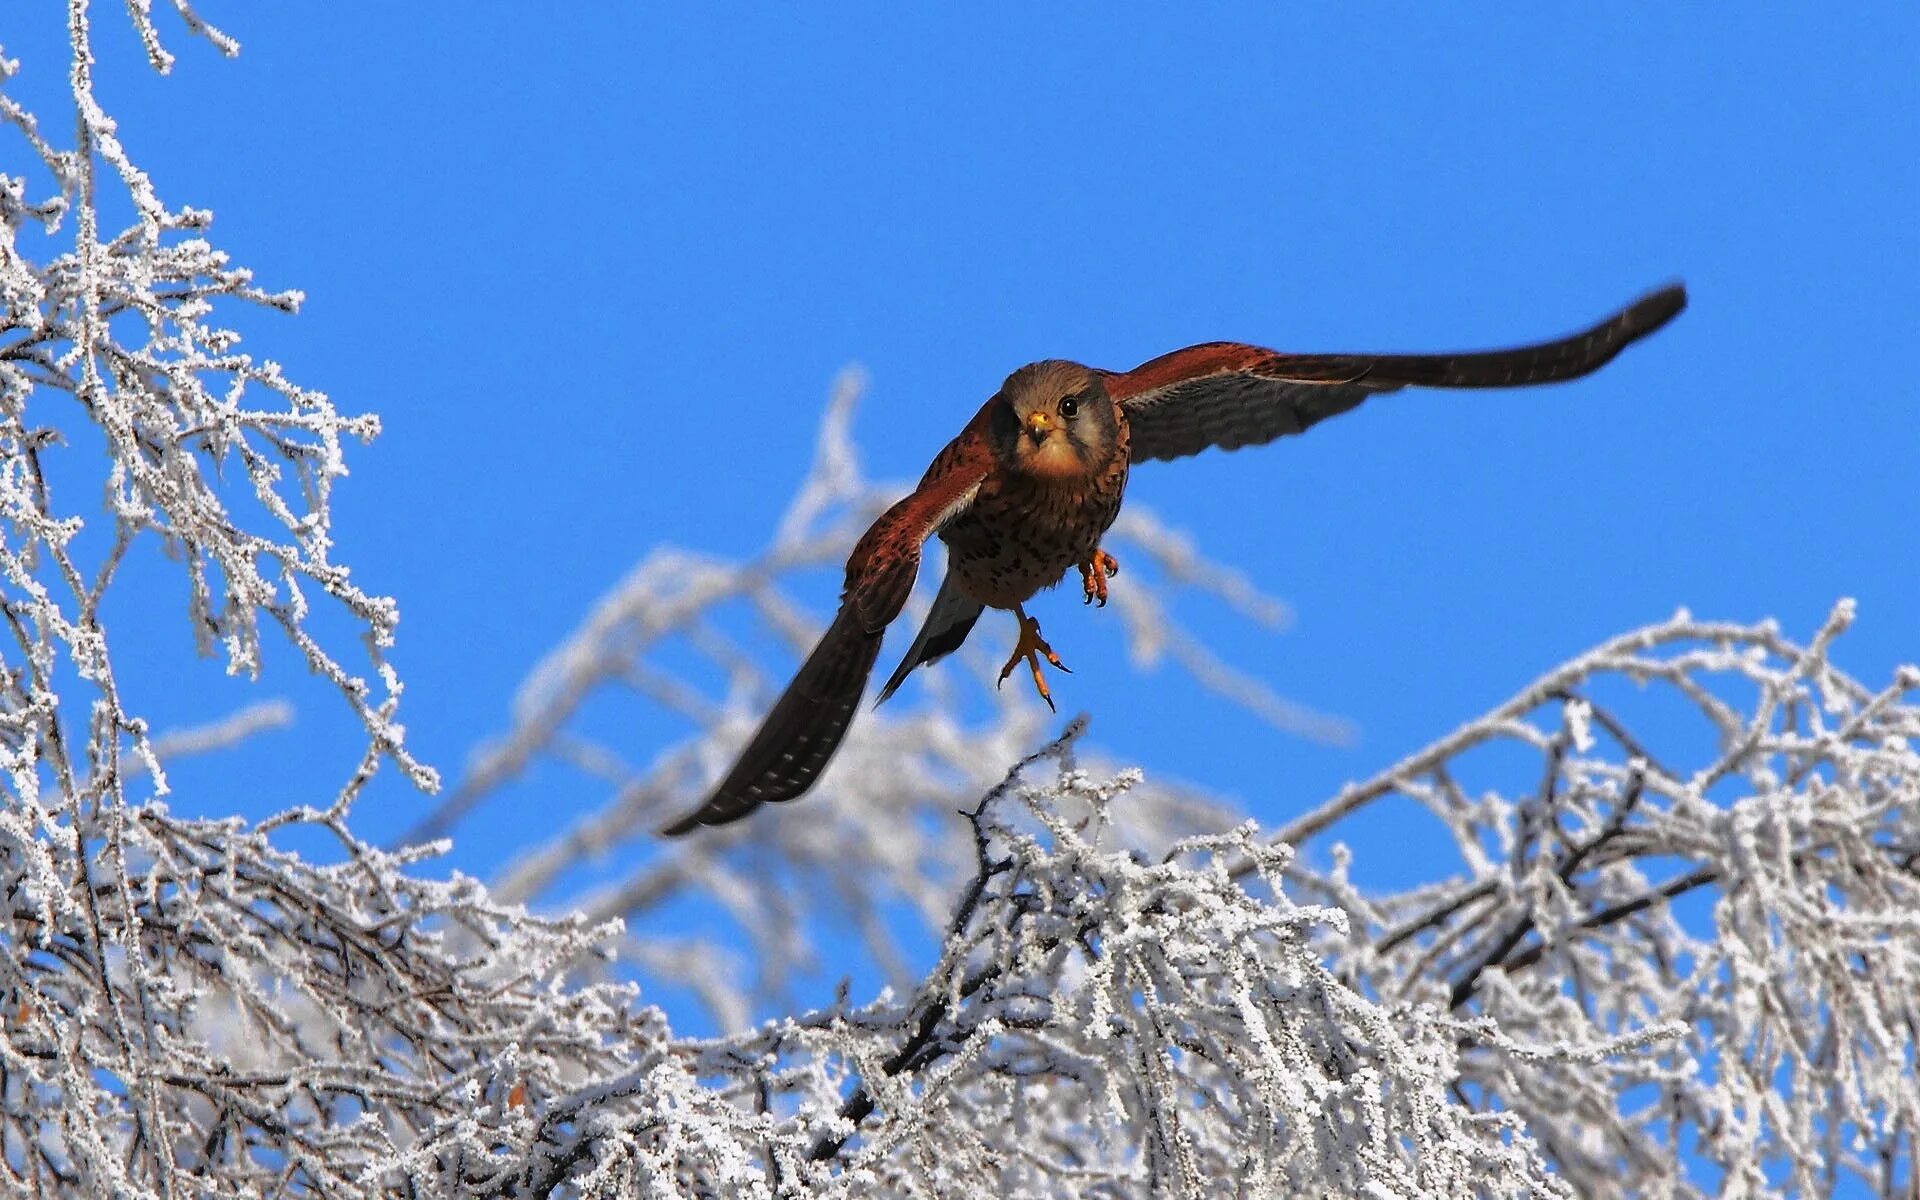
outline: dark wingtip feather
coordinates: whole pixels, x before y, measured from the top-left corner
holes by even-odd
[[[1627,339],[1632,340],[1659,329],[1687,308],[1689,298],[1684,282],[1676,282],[1647,295],[1634,303],[1621,316]]]
[[[717,826],[730,823],[743,817],[754,808],[754,804],[722,803],[725,787],[724,783],[705,799],[700,805],[684,816],[657,829],[657,835],[664,837],[680,837],[703,826]]]
[[[678,837],[690,832],[699,827],[701,823],[699,817],[701,812],[697,811],[659,828],[656,832],[658,836],[667,837]]]
[[[844,604],[832,624],[736,758],[733,767],[695,811],[659,830],[661,836],[679,836],[701,825],[722,825],[744,818],[763,804],[789,801],[809,791],[839,747],[856,710],[881,642],[878,635],[865,632],[853,604]]]

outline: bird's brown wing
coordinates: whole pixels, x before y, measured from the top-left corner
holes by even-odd
[[[1109,393],[1128,415],[1133,462],[1183,457],[1210,447],[1233,449],[1301,432],[1317,422],[1353,408],[1371,395],[1410,386],[1445,388],[1499,388],[1569,380],[1599,369],[1630,343],[1660,328],[1686,306],[1685,288],[1677,284],[1649,294],[1591,328],[1559,340],[1504,350],[1430,355],[1295,355],[1237,343],[1206,343],[1174,351],[1122,373],[1102,372]]]
[[[978,418],[935,459],[917,489],[880,516],[863,536],[848,560],[840,607],[835,618],[727,774],[697,809],[660,830],[668,836],[683,834],[701,825],[721,825],[743,817],[761,804],[793,800],[811,787],[842,741],[874,664],[885,628],[901,611],[914,585],[925,539],[967,507],[992,464],[983,418]]]

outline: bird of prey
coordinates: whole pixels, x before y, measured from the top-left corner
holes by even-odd
[[[1677,284],[1653,292],[1583,332],[1553,341],[1503,350],[1425,355],[1289,354],[1233,342],[1203,343],[1168,353],[1121,373],[1054,359],[1020,367],[936,457],[915,489],[875,520],[847,561],[840,607],[832,622],[729,771],[698,808],[661,830],[669,836],[740,819],[762,804],[790,800],[807,792],[843,740],[878,654],[883,632],[901,611],[914,585],[925,540],[936,535],[947,545],[947,571],[927,619],[879,695],[884,702],[914,668],[956,651],[986,607],[1008,610],[1018,619],[1018,638],[1000,679],[1025,662],[1042,697],[1052,704],[1040,661],[1066,669],[1022,604],[1078,567],[1087,601],[1104,603],[1118,564],[1099,544],[1118,512],[1132,465],[1269,442],[1351,409],[1372,395],[1408,387],[1501,388],[1571,380],[1599,369],[1634,341],[1662,327],[1686,306],[1685,288]]]

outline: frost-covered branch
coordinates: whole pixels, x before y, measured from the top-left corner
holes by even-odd
[[[94,100],[87,4],[70,3],[75,147],[59,150],[25,108],[0,94],[0,115],[25,141],[39,170],[0,176],[0,516],[8,531],[0,562],[8,585],[7,615],[21,659],[35,668],[14,678],[10,706],[22,728],[34,728],[12,769],[30,771],[54,714],[48,704],[53,671],[70,668],[101,693],[92,734],[114,771],[122,739],[146,755],[144,726],[124,712],[106,660],[99,606],[124,556],[150,538],[186,566],[191,633],[202,653],[221,653],[231,673],[258,675],[263,628],[278,630],[317,674],[333,683],[386,757],[421,787],[434,787],[434,773],[413,759],[393,718],[400,683],[385,658],[398,617],[393,601],[361,590],[331,557],[330,489],[346,473],[342,443],[378,433],[378,419],[340,415],[325,395],[292,383],[274,362],[241,351],[239,334],[220,323],[222,310],[237,303],[292,313],[301,295],[264,290],[206,239],[211,213],[166,205],[117,139],[115,123]],[[324,596],[362,626],[380,691],[352,672],[305,627],[314,603]],[[65,457],[107,458],[108,523],[89,523],[63,487]],[[111,238],[100,231],[106,180],[119,183],[134,221]],[[116,777],[85,778],[49,744],[63,795],[117,788]],[[52,239],[71,219],[74,248],[37,265],[27,255],[30,232]],[[136,4],[134,17],[157,65],[163,62],[149,16]],[[191,28],[229,46],[179,5]],[[0,57],[0,87],[19,69]]]
[[[1914,1049],[1920,1006],[1920,670],[1904,667],[1886,688],[1872,689],[1843,673],[1829,657],[1854,608],[1844,601],[1804,647],[1772,625],[1697,621],[1688,614],[1616,638],[1544,676],[1511,701],[1275,831],[1276,840],[1311,849],[1370,806],[1416,804],[1437,822],[1435,851],[1452,841],[1459,867],[1404,891],[1362,888],[1350,849],[1335,847],[1330,872],[1290,871],[1292,885],[1346,909],[1354,933],[1333,952],[1345,976],[1390,1003],[1434,1003],[1537,1040],[1583,1031],[1594,1038],[1652,1022],[1681,1022],[1689,1031],[1683,1051],[1654,1070],[1521,1072],[1497,1049],[1466,1056],[1461,1084],[1479,1103],[1528,1116],[1563,1174],[1583,1189],[1672,1190],[1673,1146],[1695,1146],[1736,1191],[1826,1194],[1845,1176],[1891,1196],[1911,1186],[1920,1101]]]
[[[324,1119],[344,1102],[367,1108],[459,1078],[489,1052],[459,1036],[483,985],[436,947],[464,921],[471,883],[419,884],[400,875],[409,858],[374,854],[344,832],[352,796],[383,760],[429,788],[434,775],[408,753],[394,715],[400,685],[384,658],[398,616],[391,600],[362,591],[331,557],[330,488],[344,474],[343,443],[372,436],[376,420],[339,414],[322,394],[292,384],[274,363],[245,354],[223,314],[238,305],[292,312],[298,294],[266,292],[206,239],[209,213],[165,204],[96,100],[88,4],[69,3],[71,145],[5,91],[21,67],[0,55],[0,120],[19,170],[0,174],[0,853],[0,1155],[9,1194],[181,1195],[196,1175],[263,1190],[271,1179],[339,1177],[343,1147],[380,1141]],[[127,561],[159,550],[179,562],[186,581],[186,637],[238,674],[258,674],[264,635],[285,638],[313,671],[332,682],[369,739],[366,759],[328,812],[281,822],[314,824],[339,834],[345,858],[335,867],[308,866],[234,823],[176,821],[161,804],[168,758],[224,745],[286,714],[259,705],[220,725],[157,739],[113,668],[111,598]],[[375,691],[307,628],[322,601],[360,625],[380,687]],[[492,918],[467,923],[505,945],[585,946],[578,921],[506,931]],[[432,1068],[405,1082],[378,1067],[400,1031],[419,1031]],[[405,982],[409,1001],[343,986],[374,970]],[[129,8],[155,66],[168,64],[145,4]],[[176,2],[187,27],[227,49],[229,42]],[[445,929],[380,932],[438,911]],[[131,222],[115,234],[102,228],[119,211]]]
[[[1311,931],[1344,926],[1341,910],[1297,908],[1278,889],[1292,852],[1265,844],[1249,824],[1222,836],[1185,839],[1154,860],[1115,845],[1113,817],[1131,801],[1132,774],[1098,780],[1071,761],[1078,725],[991,792],[970,814],[974,867],[954,906],[939,962],[909,995],[856,1006],[847,1002],[715,1041],[688,1041],[628,1079],[552,1100],[522,1174],[497,1191],[539,1190],[566,1174],[586,1194],[620,1194],[664,1184],[681,1194],[1006,1196],[1087,1195],[1191,1196],[1284,1194],[1418,1197],[1570,1195],[1513,1119],[1460,1104],[1448,1094],[1457,1060],[1479,1037],[1435,1008],[1388,1011],[1338,981],[1319,956]],[[1507,1048],[1554,1066],[1630,1057],[1677,1030],[1653,1028],[1600,1043]],[[1244,887],[1225,868],[1229,857],[1253,862],[1256,879]],[[1027,775],[1054,761],[1055,777],[1028,783]]]
[[[809,590],[895,489],[864,481],[847,431],[854,384],[839,389],[814,467],[766,553],[743,565],[663,550],[638,567],[523,687],[509,732],[485,749],[428,830],[447,830],[538,761],[568,763],[600,799],[577,824],[508,865],[495,887],[438,872],[429,846],[383,851],[352,832],[353,802],[382,763],[430,788],[395,722],[394,603],[361,590],[331,556],[329,502],[347,444],[376,430],[241,350],[222,313],[237,305],[292,310],[206,242],[207,214],[165,205],[95,100],[87,3],[70,0],[72,145],[10,97],[17,64],[0,60],[0,115],[21,171],[0,176],[0,1140],[0,1193],[82,1197],[628,1196],[1502,1196],[1913,1193],[1920,944],[1920,670],[1869,688],[1833,662],[1848,604],[1803,646],[1773,627],[1674,619],[1602,644],[1398,765],[1319,804],[1272,796],[1298,819],[1265,834],[1199,792],[1147,784],[1081,745],[1079,721],[1054,741],[1040,709],[977,703],[970,671],[927,674],[924,703],[864,720],[801,818],[775,810],[732,832],[637,855],[635,869],[589,890],[577,881],[593,856],[634,849],[722,768],[783,673],[759,647],[803,648],[816,626]],[[168,760],[222,749],[288,716],[272,701],[159,737],[114,669],[115,602],[152,603],[123,565],[159,548],[178,564],[196,644],[250,677],[272,637],[338,690],[365,750],[331,801],[258,822],[183,819],[164,803]],[[1341,731],[1232,673],[1170,618],[1173,597],[1198,589],[1267,624],[1285,611],[1137,511],[1118,532],[1135,576],[1118,611],[1137,659],[1164,655],[1293,734]],[[802,960],[849,927],[897,988],[818,990],[754,1025],[748,1007],[805,986]],[[590,707],[636,695],[683,723],[684,737],[644,767],[584,732]],[[1419,879],[1372,878],[1363,816],[1428,817],[1451,856]],[[682,984],[706,1000],[717,1036],[677,1034],[631,982]],[[362,633],[369,666],[354,667],[314,631],[321,606]],[[657,918],[687,900],[720,915],[710,935],[663,936]],[[127,6],[153,67],[173,65],[147,2]],[[918,967],[894,930],[911,910],[933,943]],[[235,45],[174,0],[181,25],[230,54]]]

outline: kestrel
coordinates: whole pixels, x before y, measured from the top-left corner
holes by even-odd
[[[1371,395],[1407,387],[1500,388],[1570,380],[1591,373],[1683,311],[1687,294],[1678,284],[1651,293],[1589,329],[1559,340],[1505,350],[1431,355],[1288,354],[1234,342],[1205,343],[1177,350],[1120,373],[1054,359],[1020,367],[934,460],[916,488],[873,523],[851,552],[837,615],[728,773],[696,810],[661,830],[669,836],[740,819],[761,804],[794,799],[809,790],[843,739],[876,659],[884,630],[900,613],[915,583],[925,541],[936,534],[948,547],[947,572],[926,621],[878,697],[884,702],[913,669],[957,650],[987,606],[1011,611],[1018,620],[1018,641],[999,678],[1026,662],[1041,697],[1052,703],[1039,662],[1066,669],[1022,604],[1078,567],[1087,601],[1104,603],[1116,562],[1099,544],[1117,515],[1132,464],[1268,442],[1354,408]]]

